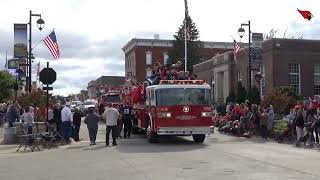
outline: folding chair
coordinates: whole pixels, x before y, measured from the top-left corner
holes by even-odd
[[[45,141],[48,148],[50,149],[50,147],[56,142],[60,142],[58,143],[64,144],[66,143],[64,139],[61,135],[57,130],[57,128],[53,125],[52,125],[47,122],[45,122],[45,124],[47,128],[48,132],[42,133],[41,134],[41,138]]]
[[[21,141],[18,143],[20,143],[18,149],[16,151],[18,152],[23,145],[25,147],[24,150],[24,151],[29,147],[31,149],[32,153],[36,147],[40,152],[39,143],[41,141],[41,137],[40,139],[37,134],[28,134],[28,133],[24,125],[21,123],[20,127],[21,127],[23,133],[24,134],[19,137],[21,137]]]

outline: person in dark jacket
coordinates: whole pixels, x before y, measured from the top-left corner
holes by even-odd
[[[59,104],[61,103],[57,103],[54,108],[53,113],[53,117],[57,127],[57,131],[61,133],[60,128],[62,123],[61,116],[61,111],[63,107]]]
[[[8,108],[7,115],[7,120],[9,124],[9,127],[13,127],[13,123],[19,121],[20,119],[20,110],[18,102],[16,102]]]
[[[303,127],[304,129],[304,117],[302,111],[302,109],[299,109],[297,114],[295,122],[296,128],[297,137],[297,141],[296,145],[299,146],[300,142],[299,140],[304,136]]]
[[[124,106],[121,110],[120,112],[121,112],[122,117],[124,124],[124,138],[130,138],[132,126],[133,112],[133,110],[132,105],[131,107],[127,101]]]
[[[78,108],[80,107],[76,107],[73,115],[73,123],[75,128],[74,135],[74,139],[75,141],[79,141],[79,134],[81,123],[81,118],[84,117],[84,113]]]
[[[88,114],[85,118],[84,123],[87,124],[88,132],[89,130],[90,145],[96,145],[95,140],[96,142],[96,137],[98,129],[98,121],[100,120],[99,116],[98,116],[95,114],[93,109],[89,107]]]

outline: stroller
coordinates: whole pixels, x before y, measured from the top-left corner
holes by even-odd
[[[313,126],[311,122],[307,122],[309,123],[305,123],[304,126],[303,133],[304,131],[304,136],[299,139],[296,143],[296,146],[299,147],[301,142],[305,143],[304,144],[304,146],[307,146],[307,142],[309,141],[309,147],[312,148],[313,148],[314,140],[314,138],[312,134],[313,130]]]

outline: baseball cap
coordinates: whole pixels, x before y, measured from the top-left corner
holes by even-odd
[[[64,105],[69,106],[71,105],[70,102],[65,102],[67,103]]]

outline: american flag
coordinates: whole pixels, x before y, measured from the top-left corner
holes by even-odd
[[[234,39],[234,58],[237,63],[237,55],[240,50],[240,43],[235,41]]]
[[[187,22],[187,18],[189,18],[188,9],[188,7],[187,0],[184,0],[185,4],[185,24],[186,28],[185,26],[186,30],[186,37],[189,41],[191,37],[191,28],[189,24]]]
[[[54,31],[52,31],[47,37],[43,39],[44,42],[53,56],[55,58],[53,59],[58,59],[60,57],[59,46],[57,42],[56,36]]]

